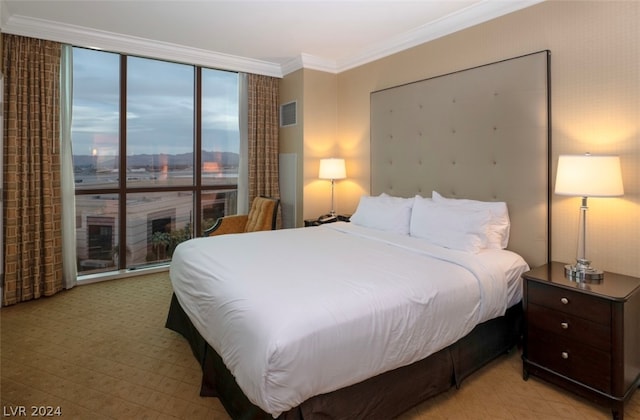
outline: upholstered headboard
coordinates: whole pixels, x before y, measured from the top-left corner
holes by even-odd
[[[550,134],[550,109],[549,51],[535,53],[371,93],[371,195],[384,192],[397,196],[409,197],[419,194],[428,198],[434,190],[445,196],[490,201],[506,201],[511,221],[509,248],[523,256],[532,268],[549,260]]]

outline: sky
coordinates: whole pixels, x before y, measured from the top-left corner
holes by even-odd
[[[175,154],[192,152],[194,124],[194,66],[136,57],[127,57],[127,155],[160,153]],[[118,151],[120,85],[119,78],[120,55],[74,47],[73,54],[73,101],[72,138],[74,155],[116,155]],[[207,69],[203,69],[202,120],[204,150],[238,151],[238,73]]]

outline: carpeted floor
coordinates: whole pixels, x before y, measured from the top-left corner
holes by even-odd
[[[181,336],[163,327],[172,291],[167,272],[80,286],[52,297],[0,309],[1,346],[0,397],[3,408],[3,417],[10,417],[24,407],[27,418],[33,412],[71,419],[229,419],[218,399],[199,397],[200,370],[186,342]],[[519,351],[500,358],[467,379],[459,390],[455,388],[418,406],[402,416],[403,420],[436,419],[610,419],[610,410],[592,404],[536,379],[522,380]],[[636,393],[625,409],[625,419],[640,419],[640,391]]]

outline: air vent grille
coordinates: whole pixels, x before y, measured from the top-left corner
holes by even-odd
[[[283,127],[292,126],[297,124],[297,101],[293,101],[288,103],[282,104],[280,108],[280,126]]]

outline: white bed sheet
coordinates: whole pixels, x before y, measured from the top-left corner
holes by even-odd
[[[179,244],[173,256],[170,275],[176,297],[198,331],[221,357],[250,401],[275,417],[313,396],[341,388],[424,358],[453,343],[471,331],[477,324],[504,314],[507,307],[521,299],[520,274],[529,268],[523,260],[511,251],[492,250],[475,254],[441,248],[412,237],[383,232],[341,222],[314,227],[198,238]]]

